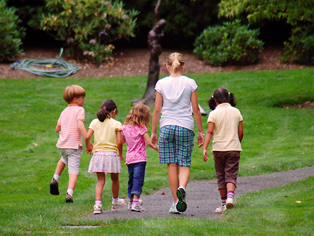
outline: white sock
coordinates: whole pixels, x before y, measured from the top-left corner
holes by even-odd
[[[118,204],[119,197],[117,198],[112,198],[112,203],[114,204]]]
[[[54,174],[53,178],[58,182],[59,182],[60,176],[61,175]]]
[[[74,190],[72,189],[67,189],[67,193],[73,197]]]
[[[98,206],[102,205],[102,201],[100,200],[96,200],[95,203],[95,205],[99,205]]]
[[[181,186],[180,185],[178,189],[181,188],[185,191],[186,191],[185,187]]]

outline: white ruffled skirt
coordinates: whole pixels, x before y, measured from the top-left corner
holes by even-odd
[[[92,173],[103,172],[106,174],[111,173],[121,173],[121,166],[120,159],[116,152],[112,151],[98,151],[93,154],[93,155],[90,162],[88,172]]]

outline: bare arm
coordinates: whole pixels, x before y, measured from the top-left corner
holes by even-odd
[[[85,126],[84,127],[84,122],[82,120],[78,120],[77,123],[79,132],[83,137],[85,141],[87,137],[87,132]]]
[[[210,142],[212,138],[215,126],[215,123],[211,122],[209,122],[208,125],[208,129],[206,133],[204,145],[203,150],[203,160],[206,162],[208,159],[207,149]]]
[[[198,104],[197,91],[195,90],[191,95],[191,100],[194,117],[198,130],[197,140],[197,144],[199,144],[198,148],[199,147],[201,147],[204,143],[204,136],[202,122],[201,113]]]
[[[55,131],[55,132],[59,133],[61,130],[61,126],[57,125]]]
[[[158,143],[157,129],[158,124],[161,112],[162,105],[162,101],[163,99],[161,93],[160,93],[156,91],[155,105],[153,114],[152,125],[152,131],[150,143],[155,150],[157,148],[156,143]]]
[[[151,143],[151,140],[148,134],[149,133],[145,133],[143,136],[144,139],[148,146],[152,148],[153,149],[158,151],[158,146],[155,145],[154,147]]]
[[[238,133],[240,142],[242,141],[243,137],[243,124],[241,120],[239,123],[238,129]]]
[[[119,153],[120,161],[123,161],[124,159],[123,154],[122,156],[123,144],[123,137],[121,133],[121,130],[120,130],[116,132],[116,136],[118,148]]]
[[[91,129],[89,129],[89,131],[87,133],[85,141],[86,145],[86,151],[87,153],[91,153],[93,148],[93,145],[91,141],[91,136],[93,135],[94,131]]]

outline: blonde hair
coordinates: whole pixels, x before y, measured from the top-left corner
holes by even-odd
[[[64,99],[67,103],[71,103],[75,97],[77,98],[83,96],[84,98],[86,94],[85,89],[78,85],[70,85],[72,86],[67,86],[64,91],[63,97]]]
[[[167,65],[171,66],[172,70],[175,72],[181,69],[181,66],[185,64],[183,58],[182,54],[176,52],[171,54],[170,54],[166,62]]]
[[[125,120],[124,124],[134,125],[145,126],[149,127],[149,122],[151,117],[151,113],[149,107],[143,104],[136,104],[130,111]]]

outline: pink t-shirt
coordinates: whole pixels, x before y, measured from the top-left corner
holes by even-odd
[[[85,117],[85,111],[83,107],[76,105],[71,105],[73,104],[69,105],[68,106],[68,107],[63,110],[58,120],[57,125],[61,127],[61,131],[59,133],[59,137],[58,141],[56,145],[58,148],[67,149],[77,149],[82,146],[82,136],[79,131],[78,129],[78,125],[77,124],[78,120],[82,120],[84,123]]]
[[[131,164],[142,162],[147,162],[146,143],[143,136],[147,132],[147,128],[145,126],[133,125],[134,126],[127,124],[122,126],[122,135],[125,137],[127,146],[126,161],[126,165]]]

